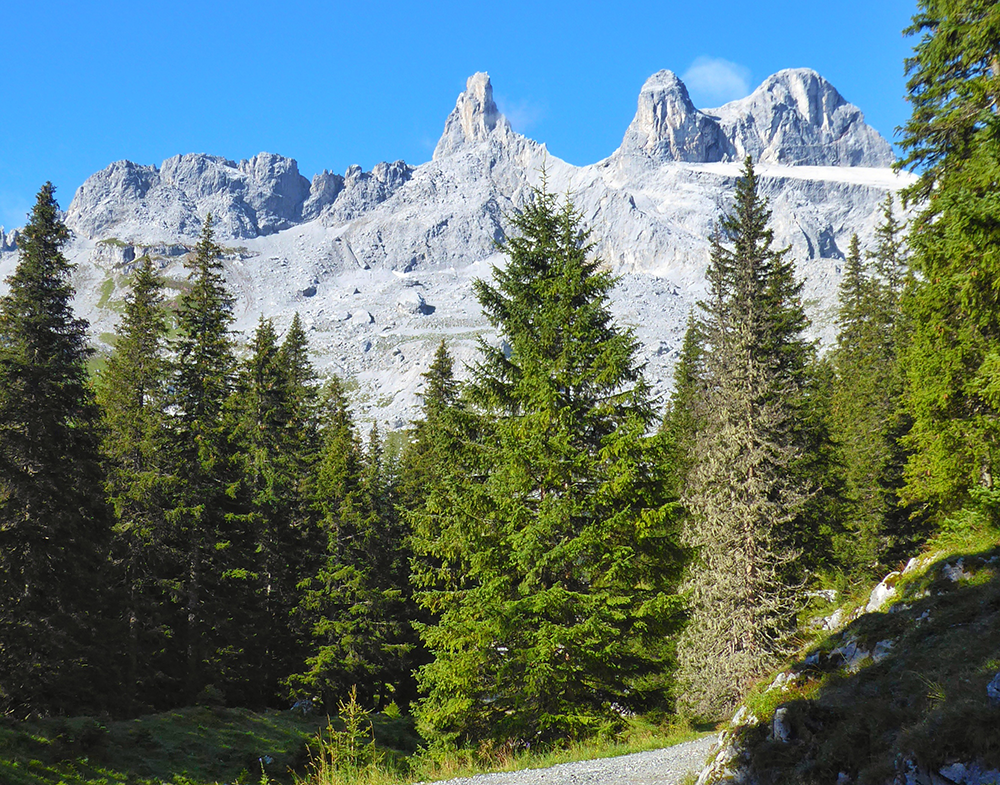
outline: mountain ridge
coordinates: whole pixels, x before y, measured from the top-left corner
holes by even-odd
[[[353,165],[343,176],[324,171],[309,180],[300,174],[295,159],[263,151],[252,158],[237,162],[214,155],[191,153],[169,157],[158,168],[120,160],[89,177],[77,191],[66,214],[69,226],[87,238],[99,239],[124,227],[128,236],[120,239],[152,240],[151,231],[195,238],[205,213],[212,210],[220,239],[244,239],[271,234],[319,216],[364,180],[374,181],[365,194],[368,204],[384,201],[415,169],[402,161],[379,163],[368,173]],[[890,145],[865,123],[859,109],[845,101],[831,84],[810,69],[786,69],[771,76],[747,97],[710,110],[696,110],[681,79],[666,69],[651,76],[640,90],[637,112],[613,158],[648,157],[653,162],[711,163],[741,160],[749,154],[757,162],[789,165],[885,167],[894,161]],[[541,151],[545,146],[516,133],[495,104],[489,74],[482,71],[471,76],[447,119],[431,161],[439,161],[483,142],[503,147],[534,147]],[[357,209],[341,213],[344,221],[358,215]]]
[[[618,148],[603,160],[578,168],[550,154],[545,145],[515,132],[496,106],[487,73],[471,75],[448,116],[432,160],[413,167],[402,161],[377,163],[369,173],[354,165],[342,175],[326,171],[306,179],[293,159],[265,152],[241,162],[203,154],[176,155],[157,167],[118,161],[88,179],[73,198],[65,218],[74,235],[66,253],[76,264],[77,310],[90,321],[99,346],[113,329],[131,263],[146,252],[154,255],[169,281],[183,282],[182,257],[193,243],[208,211],[215,217],[218,241],[229,247],[225,269],[237,299],[237,328],[249,335],[261,314],[283,329],[298,311],[308,328],[319,371],[357,380],[357,414],[401,427],[417,412],[420,379],[441,336],[448,336],[459,363],[473,360],[479,336],[494,339],[472,293],[471,280],[488,276],[491,265],[504,263],[496,245],[508,235],[509,219],[544,181],[553,193],[570,194],[595,243],[595,253],[622,277],[613,301],[617,318],[637,331],[654,388],[665,395],[688,311],[702,294],[711,233],[721,211],[726,209],[741,167],[740,148],[756,143],[763,152],[757,167],[763,193],[770,199],[776,242],[792,247],[819,335],[828,339],[842,256],[852,233],[872,239],[881,200],[908,180],[879,164],[892,158],[890,145],[864,124],[862,114],[815,72],[800,69],[779,72],[744,100],[744,111],[729,104],[711,114],[693,108],[682,82],[667,70],[653,75],[640,93],[635,117]],[[748,117],[740,139],[718,136],[731,117]],[[17,255],[0,251],[0,272],[11,268]],[[758,132],[768,115],[770,135]]]

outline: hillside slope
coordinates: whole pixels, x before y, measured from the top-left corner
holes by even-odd
[[[995,530],[986,529],[976,541],[930,551],[889,575],[858,603],[827,608],[828,615],[814,620],[813,640],[780,673],[753,689],[723,735],[711,764],[702,773],[697,783],[829,783],[867,785],[931,785],[1000,783],[1000,541]]]

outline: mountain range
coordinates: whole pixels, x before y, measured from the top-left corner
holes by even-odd
[[[619,320],[636,330],[654,389],[666,394],[689,310],[704,292],[710,234],[729,202],[744,158],[751,155],[770,204],[776,243],[792,248],[817,338],[829,344],[842,260],[853,232],[870,245],[885,196],[911,180],[892,171],[893,149],[825,79],[810,69],[788,69],[772,75],[747,97],[713,109],[696,109],[682,81],[669,70],[653,74],[640,89],[636,113],[618,149],[602,161],[578,168],[555,157],[543,145],[516,132],[495,104],[488,74],[471,75],[447,119],[431,160],[415,167],[400,161],[305,178],[294,159],[266,152],[239,162],[201,153],[174,156],[155,166],[120,160],[89,177],[77,191],[64,216],[73,236],[65,252],[75,264],[76,311],[90,320],[95,343],[106,349],[122,306],[129,271],[144,253],[156,258],[173,290],[183,288],[183,262],[210,211],[225,251],[227,278],[237,298],[237,328],[248,336],[261,316],[272,317],[280,331],[298,311],[308,329],[318,371],[346,378],[358,415],[392,428],[404,427],[419,407],[420,378],[442,337],[461,362],[474,358],[478,339],[496,340],[477,304],[470,285],[504,260],[496,248],[509,229],[509,218],[543,182],[550,191],[569,195],[591,233],[597,255],[620,276],[612,304]],[[0,233],[0,274],[6,277],[16,263],[17,232]]]

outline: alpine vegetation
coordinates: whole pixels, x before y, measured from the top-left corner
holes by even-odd
[[[432,660],[420,672],[422,699],[416,710],[422,732],[444,744],[465,744],[485,738],[531,741],[587,736],[620,719],[620,712],[669,708],[670,633],[679,626],[681,603],[676,588],[683,553],[679,541],[677,503],[666,492],[656,437],[646,435],[656,413],[636,358],[635,337],[614,323],[607,306],[612,277],[602,270],[570,201],[561,205],[544,188],[536,191],[524,211],[513,218],[515,231],[502,247],[509,263],[475,286],[480,302],[505,343],[482,345],[461,405],[465,442],[442,476],[435,477],[423,514],[415,514],[417,602],[434,616],[420,631]]]
[[[69,737],[127,718],[196,716],[199,736],[233,717],[259,731],[267,711],[308,723],[310,712],[341,713],[308,748],[332,776],[381,778],[383,766],[419,780],[429,760],[495,765],[513,754],[613,738],[642,726],[718,724],[744,701],[746,762],[767,781],[887,783],[913,760],[947,767],[996,760],[996,549],[1000,504],[1000,254],[996,93],[1000,15],[994,2],[923,0],[911,31],[923,35],[908,66],[914,115],[904,132],[905,164],[921,170],[899,202],[889,146],[830,85],[806,69],[778,73],[746,99],[698,111],[678,78],[664,70],[647,81],[620,149],[591,167],[571,167],[514,131],[495,105],[487,75],[470,78],[427,165],[387,164],[304,180],[293,160],[264,154],[238,164],[212,156],[178,156],[157,169],[120,161],[82,186],[64,224],[50,183],[42,187],[26,227],[0,244],[9,290],[0,300],[0,715],[0,748],[31,747],[9,765],[72,781],[92,757]],[[269,780],[272,756],[219,762],[215,781]],[[957,559],[931,571],[895,567],[914,550],[947,544]],[[987,654],[958,670],[927,663],[977,642]],[[33,723],[53,722],[60,744],[39,745]],[[838,696],[862,693],[871,715],[860,719]],[[388,726],[412,756],[382,755]],[[816,294],[827,322],[811,325],[803,302]],[[98,320],[103,355],[87,345],[92,327],[73,307]],[[143,756],[161,741],[122,731]],[[913,748],[913,740],[947,736],[948,749]],[[137,782],[147,775],[100,770],[93,777]],[[854,605],[811,622],[839,595]],[[872,618],[897,590],[907,606]],[[892,570],[873,595],[856,587]],[[879,693],[887,674],[907,691]],[[926,642],[903,655],[891,640]],[[938,648],[938,633],[964,641]],[[819,647],[794,661],[804,640]],[[199,781],[177,768],[166,779]]]
[[[801,555],[801,532],[808,505],[819,489],[806,469],[808,368],[813,349],[802,336],[807,323],[798,298],[801,285],[794,281],[792,264],[784,252],[773,249],[769,215],[749,157],[736,188],[733,210],[723,217],[712,244],[709,297],[701,304],[697,330],[702,343],[697,361],[697,392],[690,404],[700,425],[694,438],[684,498],[690,513],[687,540],[699,555],[690,577],[691,619],[680,642],[682,701],[689,712],[703,718],[716,717],[733,707],[746,687],[782,654],[795,622],[795,590],[804,578],[796,562]]]

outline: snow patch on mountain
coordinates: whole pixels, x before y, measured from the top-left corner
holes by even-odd
[[[485,72],[472,75],[447,118],[432,160],[414,168],[401,161],[377,164],[369,173],[353,165],[342,175],[324,171],[308,181],[290,158],[264,153],[242,162],[201,154],[177,156],[154,168],[120,160],[92,176],[80,187],[66,215],[74,237],[66,252],[76,263],[77,311],[91,321],[95,340],[113,331],[135,259],[150,253],[176,288],[186,276],[182,258],[193,247],[205,215],[212,211],[226,255],[227,278],[237,297],[237,327],[249,336],[262,313],[284,330],[298,311],[307,327],[319,371],[350,378],[357,414],[398,429],[418,412],[421,378],[443,336],[457,357],[459,373],[476,355],[478,339],[495,340],[474,296],[471,283],[505,262],[496,249],[510,230],[509,216],[523,205],[544,177],[551,193],[570,193],[601,259],[622,277],[611,302],[616,318],[636,331],[653,388],[666,395],[688,313],[704,290],[710,236],[723,210],[728,208],[744,154],[754,154],[762,190],[769,199],[777,246],[788,246],[806,283],[805,297],[817,336],[829,342],[842,261],[851,233],[870,243],[884,197],[910,180],[890,171],[891,148],[825,80],[809,70],[776,73],[750,96],[715,110],[696,110],[682,82],[668,70],[655,73],[641,88],[635,117],[616,152],[595,164],[578,168],[550,155],[544,145],[514,132],[494,102],[491,81]],[[13,269],[17,254],[0,250],[0,274]]]

